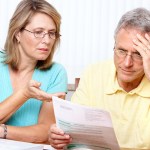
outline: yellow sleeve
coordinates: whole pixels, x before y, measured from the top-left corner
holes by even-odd
[[[89,105],[89,97],[90,99],[89,90],[89,82],[90,78],[89,75],[91,70],[90,67],[86,69],[81,76],[80,81],[78,87],[73,95],[71,99],[72,102],[85,105]]]

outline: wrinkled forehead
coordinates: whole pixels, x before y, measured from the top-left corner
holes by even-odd
[[[134,27],[130,28],[122,28],[129,34],[129,38],[130,36],[133,40],[133,38],[136,39],[137,37],[136,38],[137,34],[141,34],[140,35],[144,36],[146,32],[143,31],[137,28],[132,28]]]
[[[117,34],[115,38],[115,44],[117,44],[119,42],[123,42],[124,39],[128,39],[128,43],[129,42],[133,41],[133,39],[137,40],[137,34],[139,34],[143,36],[144,36],[146,32],[144,32],[137,28],[132,28],[134,27],[130,28],[129,27],[127,28],[121,28]]]

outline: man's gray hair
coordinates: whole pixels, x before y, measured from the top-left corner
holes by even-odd
[[[124,28],[134,28],[139,30],[144,33],[149,32],[150,32],[150,11],[144,8],[138,8],[134,9],[125,13],[121,18],[119,22],[115,31],[114,37],[116,37],[116,36],[121,29]]]

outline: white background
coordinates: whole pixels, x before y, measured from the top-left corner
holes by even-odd
[[[60,46],[55,55],[54,60],[64,65],[67,70],[69,79],[69,83],[74,83],[74,78],[79,77],[85,67],[89,64],[99,61],[111,58],[113,57],[113,47],[114,41],[113,36],[115,28],[120,18],[125,12],[134,8],[140,7],[144,7],[150,10],[150,0],[47,0],[58,10],[62,17],[61,34],[62,34]],[[20,0],[0,0],[0,47],[3,48],[4,43],[6,36],[9,21],[16,7]]]

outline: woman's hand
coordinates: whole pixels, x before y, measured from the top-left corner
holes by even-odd
[[[42,101],[52,101],[52,96],[56,96],[62,98],[66,97],[65,96],[65,93],[61,92],[63,93],[51,94],[47,93],[43,91],[40,89],[41,83],[38,82],[34,80],[30,80],[28,84],[24,87],[24,95],[27,99],[31,98],[35,98]]]
[[[133,47],[139,52],[142,57],[144,70],[146,76],[150,81],[150,37],[147,33],[143,36],[139,34],[137,34],[137,40],[134,39],[133,41],[134,43]]]
[[[49,132],[49,141],[51,146],[58,150],[62,150],[65,146],[69,144],[71,141],[72,140],[70,136],[64,133],[64,131],[60,130],[62,129],[57,128],[55,124],[51,125]]]

